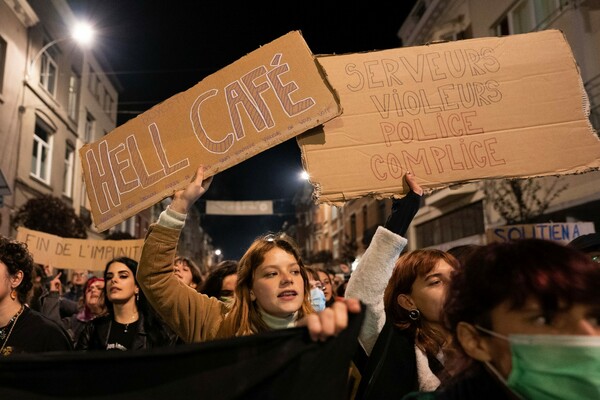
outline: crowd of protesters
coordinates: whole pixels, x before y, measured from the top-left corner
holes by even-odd
[[[100,277],[82,269],[70,271],[68,284],[49,266],[36,265],[24,244],[0,236],[0,358],[21,353],[44,353],[74,351],[134,351],[250,335],[293,327],[306,327],[313,341],[330,340],[347,326],[348,314],[367,308],[357,344],[362,353],[360,364],[348,367],[358,369],[359,382],[348,396],[358,399],[573,399],[600,398],[600,265],[600,234],[583,235],[569,244],[533,239],[465,246],[447,251],[428,249],[405,251],[407,229],[419,208],[423,192],[412,173],[404,176],[410,191],[404,198],[393,200],[390,218],[379,227],[355,271],[335,271],[305,264],[294,241],[284,234],[266,234],[257,238],[239,260],[224,260],[203,277],[194,261],[177,254],[177,244],[189,209],[208,190],[213,178],[204,178],[204,169],[200,167],[190,185],[174,194],[172,202],[149,229],[139,262],[123,257],[109,261]]]

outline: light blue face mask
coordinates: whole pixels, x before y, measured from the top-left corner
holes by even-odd
[[[313,287],[312,289],[311,287],[310,294],[311,304],[314,310],[318,312],[323,311],[326,307],[326,301],[325,297],[324,292],[323,290],[317,287]]]
[[[512,355],[512,368],[507,380],[503,379],[495,368],[491,364],[486,363],[491,370],[514,392],[524,399],[531,400],[565,400],[600,399],[600,337],[596,336],[570,335],[511,335],[507,337],[478,326],[477,329],[509,341]]]

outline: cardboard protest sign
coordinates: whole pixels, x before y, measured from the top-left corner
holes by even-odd
[[[299,32],[291,32],[243,57],[234,63],[209,76],[193,87],[174,96],[114,130],[97,142],[83,146],[80,152],[87,192],[91,205],[93,221],[97,229],[104,230],[149,207],[189,183],[199,164],[205,164],[209,177],[250,157],[285,141],[338,115],[341,111],[338,101],[322,75],[313,55]]]
[[[16,240],[27,244],[28,249],[36,263],[46,265],[51,265],[57,268],[68,269],[86,269],[94,271],[103,271],[108,261],[114,258],[124,256],[138,261],[140,257],[144,239],[134,240],[99,240],[66,238],[20,227],[17,232]]]
[[[562,223],[556,223],[529,224],[515,225],[509,225],[492,228],[486,230],[487,243],[496,242],[503,242],[511,240],[530,238],[536,238],[540,239],[558,241],[566,244],[579,236],[595,232],[594,223],[590,222]]]
[[[368,195],[380,198],[402,194],[402,176],[409,170],[414,172],[421,186],[428,190],[489,178],[520,178],[581,173],[600,168],[600,142],[589,122],[589,105],[572,51],[560,30],[548,31],[502,37],[474,39],[365,53],[317,57],[329,81],[339,96],[344,113],[315,130],[297,137],[305,168],[309,173],[319,202],[337,203]]]

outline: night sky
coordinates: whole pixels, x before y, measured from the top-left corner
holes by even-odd
[[[308,0],[293,2],[267,1],[235,3],[223,1],[109,0],[67,0],[77,16],[86,18],[94,23],[97,34],[94,45],[105,54],[123,88],[119,98],[118,126],[176,94],[192,87],[208,75],[212,74],[261,46],[293,30],[300,30],[306,42],[314,54],[338,54],[394,48],[401,45],[397,32],[415,0],[406,0],[390,2],[364,1],[351,1],[341,2]],[[201,200],[275,200],[275,208],[283,212],[272,217],[244,217],[204,216],[201,225],[213,238],[213,245],[223,250],[225,258],[239,259],[254,237],[268,231],[278,231],[286,219],[293,221],[292,209],[289,203],[301,184],[298,176],[302,169],[299,147],[294,138],[218,174],[209,191]]]

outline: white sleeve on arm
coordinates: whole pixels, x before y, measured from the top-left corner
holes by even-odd
[[[369,246],[362,257],[356,269],[352,272],[344,295],[349,298],[357,298],[367,306],[364,320],[359,337],[359,341],[369,356],[379,334],[383,328],[386,320],[383,299],[383,295],[393,271],[397,260],[407,243],[406,239],[381,226],[377,230]]]
[[[174,229],[182,229],[185,223],[186,218],[187,214],[183,214],[173,210],[168,206],[160,215],[158,219],[157,223],[162,226]]]

